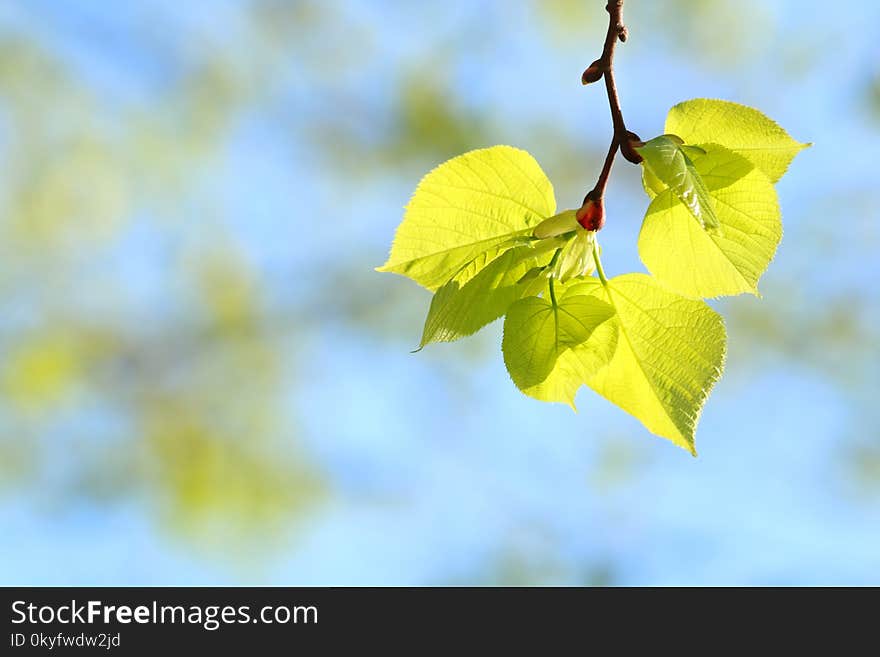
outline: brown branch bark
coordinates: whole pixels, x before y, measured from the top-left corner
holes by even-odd
[[[594,231],[600,229],[604,223],[604,194],[616,155],[619,149],[627,160],[637,163],[642,159],[633,146],[633,142],[639,142],[638,136],[627,130],[614,77],[613,59],[617,41],[626,41],[628,34],[622,18],[623,0],[608,0],[606,10],[609,14],[609,23],[601,57],[592,63],[583,74],[582,83],[587,84],[604,79],[613,127],[612,139],[601,172],[593,189],[585,196],[582,208],[578,213],[578,217],[584,227]],[[588,216],[596,217],[589,221]]]

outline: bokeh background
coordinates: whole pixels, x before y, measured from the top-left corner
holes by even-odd
[[[607,22],[602,0],[442,1],[221,0],[205,1],[5,0],[0,9],[0,584],[880,584],[880,221],[876,156],[880,148],[880,3],[852,0],[844,13],[823,2],[751,0],[630,0],[624,9],[631,39],[617,50],[617,76],[627,123],[645,138],[660,134],[667,108],[689,97],[720,97],[756,106],[813,147],[800,155],[779,187],[787,234],[757,298],[741,297],[714,303],[729,321],[727,372],[709,400],[699,430],[696,460],[586,389],[578,398],[580,413],[524,398],[504,374],[497,323],[474,338],[413,354],[430,295],[402,277],[377,274],[411,191],[427,169],[460,152],[503,142],[530,150],[554,182],[560,207],[576,206],[598,173],[611,131],[603,88],[580,86],[579,74],[599,53]],[[646,203],[636,169],[620,161],[611,180],[602,240],[608,274],[642,271],[634,244]]]

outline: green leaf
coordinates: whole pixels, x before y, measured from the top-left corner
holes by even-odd
[[[642,163],[646,171],[650,171],[653,176],[650,180],[643,179],[646,189],[649,184],[653,187],[658,181],[670,189],[699,223],[707,229],[718,229],[718,220],[708,190],[690,158],[683,149],[681,139],[673,135],[662,135],[646,142],[637,149],[644,159]]]
[[[714,383],[721,375],[725,353],[726,336],[722,318],[704,302],[685,298],[665,289],[649,276],[642,274],[628,274],[613,278],[595,292],[615,309],[618,329],[617,347],[611,362],[589,379],[589,385],[597,392],[641,421],[650,432],[668,439],[695,455],[694,434],[702,408]]]
[[[587,275],[592,274],[595,270],[595,263],[593,257],[593,247],[595,239],[595,233],[584,229],[578,225],[576,232],[564,245],[551,274],[554,278],[563,283]]]
[[[581,295],[569,295],[557,302],[538,297],[530,297],[519,300],[510,307],[505,318],[502,349],[506,366],[514,383],[526,394],[542,399],[557,396],[552,400],[573,403],[574,392],[593,371],[585,371],[576,355],[564,363],[562,368],[556,369],[558,361],[564,353],[587,342],[597,328],[612,317],[613,309],[595,296]],[[555,369],[555,378],[549,387],[545,382]],[[562,391],[573,385],[573,392]]]
[[[616,349],[618,336],[617,319],[612,318],[598,325],[587,340],[564,351],[557,358],[554,367],[541,383],[521,389],[526,395],[542,401],[566,403],[576,411],[574,402],[577,391],[583,385],[597,372],[611,361]],[[595,295],[602,288],[597,278],[576,279],[567,285],[557,285],[557,296],[561,299],[561,303],[566,303],[568,298],[583,295]]]
[[[645,191],[649,198],[652,199],[667,189],[666,185],[655,175],[652,172],[648,167],[642,166],[642,183]]]
[[[757,294],[757,282],[771,261],[782,236],[781,216],[776,194],[771,182],[747,160],[734,152],[716,145],[706,145],[706,155],[696,159],[695,166],[713,199],[720,227],[719,231],[706,232],[671,191],[667,190],[657,195],[648,207],[638,240],[640,257],[647,268],[660,282],[683,295],[703,298],[744,293]]]
[[[544,239],[561,235],[579,229],[580,225],[577,220],[575,210],[567,210],[543,221],[533,230],[533,237],[540,239]]]
[[[511,246],[511,238],[520,235],[530,235],[535,226],[555,213],[555,202],[552,185],[533,157],[524,151],[507,146],[495,146],[490,148],[472,151],[441,164],[422,179],[407,207],[404,218],[397,230],[388,260],[378,271],[392,272],[407,276],[428,289],[435,290],[481,254],[487,253],[487,261]]]
[[[677,104],[669,111],[665,126],[666,132],[678,135],[687,143],[696,145],[719,144],[745,157],[774,182],[780,179],[795,156],[810,144],[800,143],[793,139],[776,123],[758,110],[728,101],[709,99],[694,99]]]
[[[527,275],[535,268],[546,266],[551,259],[555,250],[561,247],[563,240],[540,240],[533,246],[520,246],[507,251],[493,260],[472,277],[469,276],[470,265],[464,269],[467,275],[455,277],[440,288],[433,297],[423,331],[420,348],[432,342],[449,342],[474,333],[487,324],[502,316],[511,304],[526,294],[533,282],[532,277]],[[539,283],[546,288],[546,279]]]

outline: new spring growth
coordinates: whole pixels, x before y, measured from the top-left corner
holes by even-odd
[[[601,59],[597,59],[582,73],[582,84],[585,85],[596,82],[601,79],[604,73],[604,66]]]
[[[573,231],[578,228],[578,222],[574,210],[568,210],[544,220],[536,226],[532,234],[536,239],[545,239],[562,235]]]
[[[602,197],[594,189],[585,196],[582,206],[576,213],[576,220],[583,228],[589,231],[599,231],[603,226],[605,221],[604,212],[604,202]]]
[[[627,131],[624,139],[621,140],[620,147],[621,154],[630,162],[636,164],[640,164],[643,160],[643,156],[638,153],[637,149],[643,147],[644,143],[637,134],[631,131]]]

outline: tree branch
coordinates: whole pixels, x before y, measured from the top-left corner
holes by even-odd
[[[623,0],[609,0],[606,9],[609,14],[609,23],[602,54],[600,60],[604,78],[614,129],[614,136],[618,141],[627,133],[614,78],[613,67],[614,50],[618,39],[626,39],[627,32],[622,19]]]
[[[613,63],[615,47],[618,40],[622,42],[626,41],[628,33],[622,19],[623,0],[607,0],[606,10],[609,14],[609,24],[601,57],[595,61],[587,68],[582,77],[583,84],[588,84],[604,78],[605,85],[613,126],[613,135],[604,164],[595,186],[585,197],[582,207],[578,212],[578,219],[584,227],[590,230],[599,230],[604,223],[604,194],[616,154],[619,149],[626,159],[635,163],[641,162],[642,158],[634,148],[632,143],[640,141],[638,136],[627,130],[621,107],[614,76]]]

